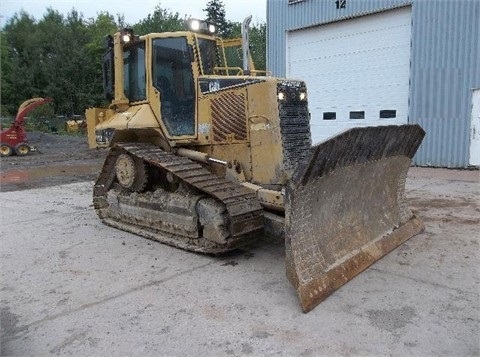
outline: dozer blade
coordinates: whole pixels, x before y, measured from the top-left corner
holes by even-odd
[[[403,125],[359,128],[348,130],[331,139],[312,147],[309,159],[300,165],[287,186],[285,201],[286,216],[285,223],[286,259],[287,277],[298,293],[303,311],[308,312],[341,286],[395,248],[424,229],[422,221],[413,215],[407,206],[405,194],[405,182],[412,159],[425,134],[419,125]]]

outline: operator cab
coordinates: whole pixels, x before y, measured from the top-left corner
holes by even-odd
[[[215,26],[208,22],[191,19],[187,21],[190,31],[151,34],[143,36],[134,36],[132,30],[124,29],[117,37],[107,36],[107,49],[103,59],[104,87],[106,100],[113,100],[113,105],[123,104],[124,108],[149,102],[153,107],[157,107],[169,136],[174,137],[184,136],[191,137],[196,135],[196,95],[195,91],[197,87],[196,78],[207,76],[226,76],[243,74],[241,66],[242,60],[241,40],[223,40],[214,36]],[[120,41],[123,55],[123,70],[114,69],[114,41]],[[117,89],[115,76],[121,79]],[[200,87],[205,84],[201,80]]]

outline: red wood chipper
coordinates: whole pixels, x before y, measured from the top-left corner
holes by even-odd
[[[28,154],[33,149],[28,143],[24,124],[26,115],[38,106],[54,101],[52,98],[33,98],[25,101],[19,107],[15,120],[11,124],[9,128],[0,132],[0,153],[1,157],[9,156],[13,154],[21,156]]]

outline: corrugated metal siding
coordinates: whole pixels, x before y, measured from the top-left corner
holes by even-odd
[[[480,2],[475,0],[455,1],[445,1],[424,0],[414,2],[413,9],[411,86],[410,95],[410,121],[421,125],[428,133],[415,158],[415,163],[419,165],[450,167],[467,167],[469,159],[472,89],[480,87],[480,48],[479,44],[480,32]]]
[[[347,8],[337,10],[333,0],[305,0],[292,5],[288,5],[288,0],[267,0],[267,67],[275,76],[285,76],[286,66],[286,31],[318,25],[351,17],[412,4],[412,54],[409,121],[423,126],[427,135],[415,158],[414,163],[422,166],[467,167],[469,159],[472,89],[480,87],[480,0],[411,0],[347,0]]]

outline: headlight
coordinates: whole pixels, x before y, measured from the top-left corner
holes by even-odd
[[[113,136],[115,129],[109,128],[108,129],[98,130],[95,131],[96,139],[97,144],[102,145],[108,145],[110,142]]]
[[[216,30],[216,28],[215,24],[205,21],[194,19],[190,19],[188,20],[187,21],[187,26],[190,31],[208,34],[214,34]]]
[[[136,39],[135,37],[132,29],[126,29],[126,28],[122,30],[121,35],[121,41],[123,45],[127,45],[132,44],[135,40]],[[138,39],[138,36],[137,37]]]
[[[200,21],[196,20],[192,20],[190,24],[190,28],[191,30],[196,32],[196,31],[200,30]]]
[[[308,98],[307,89],[304,82],[300,80],[289,80],[285,79],[283,80],[279,80],[277,84],[277,98],[278,102],[286,102],[290,103],[297,102],[302,102],[306,105]]]

